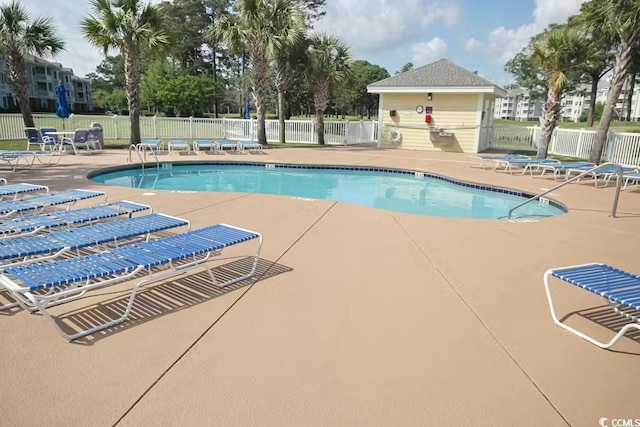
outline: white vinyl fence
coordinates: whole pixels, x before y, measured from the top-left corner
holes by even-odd
[[[539,127],[535,126],[526,127],[522,126],[494,126],[483,129],[483,149],[493,148],[498,149],[508,149],[533,150],[537,149],[537,141],[541,134]],[[548,152],[552,154],[587,159],[595,141],[596,130],[555,128],[551,139]],[[631,166],[640,166],[640,133],[609,132],[603,151],[603,160]]]
[[[233,119],[196,118],[140,117],[141,139],[219,139],[224,138],[233,140],[250,139],[256,140],[257,134],[257,120]],[[63,120],[52,114],[33,114],[36,127],[54,127],[60,130],[73,130],[79,128],[87,128],[96,122],[102,125],[105,140],[128,140],[130,136],[130,122],[128,116],[71,115],[69,119]],[[377,121],[325,121],[325,143],[335,145],[349,145],[375,142],[377,134]],[[315,121],[305,120],[286,120],[285,125],[286,143],[300,143],[317,144]],[[1,114],[0,119],[0,140],[24,139],[24,124],[20,114]],[[277,142],[279,137],[279,120],[266,120],[266,136],[268,142]]]

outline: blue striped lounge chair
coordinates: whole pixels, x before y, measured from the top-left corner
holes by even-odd
[[[215,145],[213,141],[205,139],[197,139],[193,141],[193,147],[196,154],[199,154],[201,149],[205,149],[207,148],[211,151],[215,151]]]
[[[156,154],[163,149],[163,145],[162,140],[158,140],[154,139],[155,140],[146,140],[139,143],[136,146],[138,150],[148,149]]]
[[[16,214],[20,214],[40,212],[46,208],[62,205],[67,205],[68,209],[77,202],[80,201],[103,196],[105,203],[107,196],[105,192],[79,189],[72,189],[48,194],[25,197],[17,200],[0,201],[0,217],[6,217]]]
[[[628,272],[603,263],[590,263],[586,264],[548,269],[545,273],[543,279],[552,318],[555,324],[597,346],[604,348],[610,348],[628,332],[634,329],[640,331],[640,276]],[[604,298],[612,307],[615,313],[627,318],[631,322],[624,325],[608,343],[602,342],[566,324],[558,316],[553,301],[550,285],[552,278],[559,279],[600,296]]]
[[[218,140],[214,143],[215,145],[214,150],[217,152],[222,152],[225,150],[223,149],[235,150],[237,151],[239,147],[237,142],[232,141],[227,139],[221,139],[223,140]]]
[[[183,227],[191,228],[189,222],[182,219],[154,213],[138,217],[88,225],[68,230],[60,230],[34,236],[12,238],[0,240],[0,272],[8,268],[57,258],[70,252],[91,247],[99,249],[103,245],[118,245],[124,241],[143,236],[147,241],[153,233]],[[18,306],[18,301],[0,306],[0,310]]]
[[[124,200],[99,205],[74,209],[55,211],[34,215],[22,216],[6,220],[0,222],[0,237],[14,237],[34,234],[44,230],[49,230],[61,228],[69,228],[81,224],[100,222],[125,216],[131,218],[135,214],[148,211],[152,212],[151,206]]]
[[[34,184],[26,183],[19,183],[15,184],[7,184],[0,187],[0,200],[7,198],[17,199],[18,197],[29,193],[42,192],[48,192],[49,188],[46,186]]]
[[[12,266],[20,265],[55,258],[67,252],[89,247],[98,247],[104,244],[116,244],[123,240],[145,235],[147,240],[150,234],[179,227],[190,227],[190,221],[156,213],[136,217],[86,225],[70,229],[59,230],[32,236],[20,237],[0,240],[0,271]]]
[[[540,165],[539,168],[541,171],[540,177],[543,177],[547,171],[551,172],[553,176],[556,181],[560,178],[567,179],[565,174],[567,170],[583,167],[595,167],[594,163],[583,161],[573,161],[571,162],[562,162],[545,165]]]
[[[39,311],[53,326],[60,335],[69,340],[73,340],[120,323],[126,320],[132,308],[137,291],[142,286],[184,274],[194,269],[203,269],[207,271],[213,284],[219,286],[227,286],[252,277],[255,273],[262,244],[262,237],[260,233],[225,224],[217,224],[184,233],[126,245],[96,253],[60,260],[41,262],[6,268],[0,276],[0,282],[23,309]],[[50,306],[81,297],[88,291],[131,280],[137,277],[140,279],[133,285],[127,305],[120,317],[74,333],[65,332],[47,310]],[[218,253],[227,247],[257,239],[257,247],[250,272],[220,283],[207,263],[211,256]]]
[[[238,151],[241,153],[254,150],[255,151],[259,151],[263,150],[263,145],[256,141],[242,140],[238,142]]]
[[[491,164],[495,160],[520,159],[530,159],[530,156],[525,155],[513,154],[501,154],[503,155],[495,154],[491,155],[487,154],[485,155],[479,154],[467,156],[469,162],[471,167],[480,168],[484,168],[486,163]]]
[[[540,159],[522,159],[517,158],[513,159],[501,159],[493,160],[494,164],[494,171],[498,171],[501,167],[503,171],[507,171],[513,174],[514,168],[522,168],[522,174],[525,174],[528,170],[532,176],[533,175],[533,171],[538,169],[540,166],[552,164],[559,164],[560,162],[555,159],[544,158]]]
[[[636,186],[640,185],[640,171],[636,171],[636,172],[625,173],[623,176],[625,180],[624,182],[623,189],[626,189],[629,183],[631,182],[635,182]]]
[[[169,141],[168,142],[168,153],[171,154],[172,152],[176,152],[178,150],[182,150],[188,152],[186,153],[190,153],[190,145],[184,140],[171,140]]]
[[[613,177],[618,177],[619,169],[612,165],[610,166],[604,166],[588,174],[587,175],[593,178],[593,180],[595,187],[606,187]],[[582,167],[574,168],[566,170],[566,179],[570,179],[572,175],[577,176],[594,168],[594,166],[584,166]],[[620,165],[623,174],[637,172],[637,167],[625,166]],[[579,182],[581,178],[579,178],[574,182]],[[601,180],[602,184],[598,185]]]

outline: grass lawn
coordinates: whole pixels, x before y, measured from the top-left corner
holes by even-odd
[[[640,133],[640,122],[621,122],[613,121],[610,126],[610,130],[614,131],[625,132]],[[585,122],[558,122],[558,127],[562,128],[575,129],[597,130],[598,122],[595,122],[593,127],[587,127]],[[503,126],[507,125],[518,126],[539,126],[539,121],[526,122],[507,120],[499,119],[495,119],[493,124]]]

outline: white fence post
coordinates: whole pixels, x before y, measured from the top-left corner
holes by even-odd
[[[157,127],[157,115],[154,115],[152,119],[153,127],[153,138],[156,139],[158,138]]]
[[[190,134],[189,138],[192,139],[193,139],[193,116],[190,116],[189,119],[189,134]]]
[[[116,140],[119,139],[118,130],[118,115],[113,115],[114,125],[115,134],[115,138]]]
[[[319,142],[314,140],[316,132],[315,133],[315,129],[317,125],[315,117],[314,118],[311,122],[311,126],[309,126],[310,132],[310,139],[309,139],[312,143],[317,142],[315,143]]]
[[[606,151],[604,154],[606,160],[609,161],[614,157],[613,154],[615,151],[617,139],[617,132],[611,131],[610,131],[607,136],[607,140],[605,141],[605,145]]]
[[[585,133],[585,128],[580,128],[579,133],[578,140],[576,146],[575,157],[579,158],[582,151],[583,142]]]
[[[74,130],[76,129],[75,122],[75,116],[72,112],[69,116],[70,123],[71,125],[71,129],[69,130]]]

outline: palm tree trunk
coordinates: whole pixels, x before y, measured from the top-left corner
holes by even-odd
[[[24,125],[26,127],[35,127],[34,121],[29,102],[28,88],[27,84],[24,59],[20,56],[16,55],[8,55],[8,66],[10,73],[9,83],[13,91],[16,95],[23,119]]]
[[[215,46],[211,48],[212,62],[212,70],[214,86],[215,85],[217,86],[218,75],[217,64],[216,51]],[[214,118],[218,118],[219,116],[219,99],[217,95],[214,99],[214,106],[213,104],[214,112]]]
[[[263,145],[267,145],[265,128],[266,108],[267,74],[268,63],[265,50],[259,46],[254,46],[251,52],[251,61],[253,65],[253,89],[256,106],[256,112],[258,125],[257,136],[257,142]]]
[[[541,119],[541,137],[538,146],[536,158],[546,158],[552,135],[557,123],[561,107],[560,106],[561,91],[549,84],[549,89],[547,94],[547,98],[543,106],[543,113]]]
[[[125,45],[123,51],[125,61],[124,65],[125,73],[125,80],[130,120],[130,144],[137,144],[141,142],[140,125],[140,78],[138,66],[138,53],[134,45]]]
[[[594,122],[596,105],[597,89],[599,79],[594,74],[591,77],[592,80],[591,85],[591,95],[589,103],[589,108],[587,122],[587,127],[592,127]]]
[[[636,74],[637,73],[633,72],[629,74],[630,82],[627,97],[627,101],[626,106],[627,104],[626,117],[626,121],[629,122],[631,121],[631,113],[633,97],[635,86]]]
[[[314,95],[314,102],[316,118],[316,131],[318,144],[325,145],[324,130],[324,113],[330,99],[329,82],[327,79],[318,79],[316,87],[316,91]]]
[[[285,126],[285,97],[287,82],[287,65],[286,58],[280,56],[276,58],[275,81],[275,85],[277,90],[278,106],[279,132],[279,142],[282,144],[286,143]]]
[[[614,109],[623,86],[626,77],[631,66],[633,45],[624,39],[619,47],[619,50],[617,54],[605,107],[597,130],[593,146],[589,157],[589,161],[596,164],[600,162],[602,156],[602,152],[607,139],[609,127],[612,120]]]

